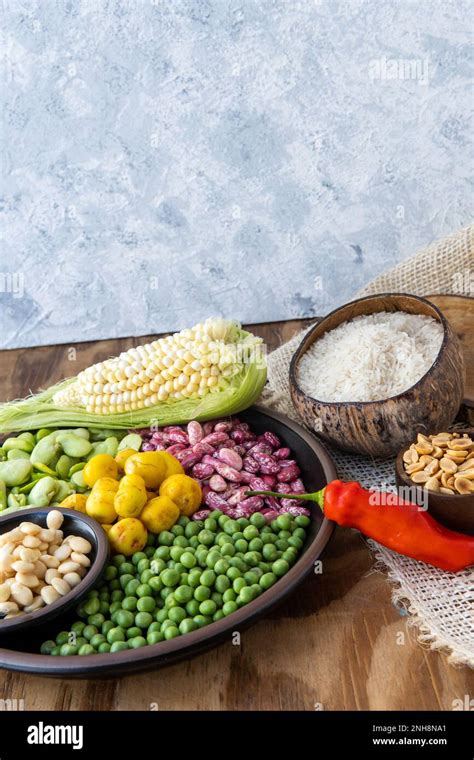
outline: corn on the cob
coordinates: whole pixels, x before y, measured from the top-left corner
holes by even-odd
[[[134,411],[153,406],[161,402],[189,399],[201,399],[209,393],[219,392],[228,387],[230,379],[242,371],[242,356],[236,356],[235,331],[236,323],[214,319],[159,340],[130,349],[116,357],[96,364],[79,373],[74,383],[54,394],[53,403],[60,408],[81,407],[90,413],[106,415]],[[253,345],[261,344],[261,339],[252,336]]]

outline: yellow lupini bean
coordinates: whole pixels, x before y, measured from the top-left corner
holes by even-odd
[[[119,487],[118,481],[113,478],[105,477],[97,480],[94,485],[86,503],[86,510],[87,514],[103,524],[109,524],[114,522],[117,516],[114,506],[114,501],[115,495]]]
[[[89,487],[93,487],[97,480],[107,477],[117,479],[118,475],[118,465],[115,459],[110,454],[97,454],[88,461],[82,471],[84,480]]]
[[[138,517],[140,514],[147,500],[147,495],[145,481],[139,475],[133,474],[123,476],[120,482],[119,488],[114,499],[114,508],[118,515],[123,518],[130,517]]]
[[[124,468],[126,475],[139,475],[144,481],[147,488],[152,490],[158,488],[166,477],[166,464],[161,452],[152,451],[136,453],[126,460]]]

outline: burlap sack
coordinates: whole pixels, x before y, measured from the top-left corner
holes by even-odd
[[[474,666],[474,570],[466,570],[456,574],[445,572],[404,557],[370,541],[369,545],[375,556],[377,569],[384,568],[393,584],[392,595],[395,604],[406,607],[408,625],[416,627],[419,643],[430,648],[443,650],[448,656],[450,664]],[[451,236],[431,245],[392,270],[380,276],[361,291],[357,297],[383,292],[403,292],[421,295],[440,293],[472,295],[469,291],[474,265],[474,226],[470,226]],[[286,414],[294,419],[299,419],[290,400],[288,377],[291,357],[304,334],[304,330],[268,356],[268,382],[262,398],[263,403]],[[344,453],[328,446],[334,459],[340,479],[358,480],[367,488],[379,488],[382,482],[388,489],[395,488],[393,458],[376,460]]]

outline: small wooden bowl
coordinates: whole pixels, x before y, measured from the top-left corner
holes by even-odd
[[[403,456],[406,449],[406,445],[398,455],[396,460],[395,473],[396,482],[399,487],[410,487],[417,496],[417,504],[423,496],[428,495],[428,510],[435,519],[450,529],[469,534],[474,535],[474,494],[463,495],[459,494],[455,495],[442,494],[424,489],[414,483],[404,469]],[[461,435],[466,433],[474,437],[474,428],[454,431]]]
[[[109,543],[106,534],[101,525],[91,518],[77,511],[69,509],[60,509],[65,519],[61,527],[65,536],[72,534],[80,536],[88,540],[92,546],[90,554],[91,565],[79,584],[63,597],[52,603],[33,612],[27,613],[8,619],[0,619],[0,636],[14,633],[20,630],[22,634],[34,627],[41,625],[64,613],[79,602],[101,577],[109,557]],[[26,521],[36,523],[46,528],[46,517],[51,508],[31,508],[19,510],[0,517],[0,535],[13,529],[21,523]]]
[[[356,300],[336,309],[311,329],[295,352],[290,365],[290,392],[295,408],[308,427],[325,440],[345,450],[357,453],[382,457],[395,454],[405,445],[416,439],[417,433],[446,429],[455,418],[463,397],[465,370],[461,345],[455,332],[438,308],[423,298],[405,294],[381,294]],[[365,402],[327,402],[318,400],[306,394],[301,388],[298,381],[298,369],[301,358],[311,345],[325,334],[339,325],[356,317],[384,311],[401,311],[433,317],[443,325],[444,338],[437,358],[426,374],[414,385],[402,393],[384,400]]]

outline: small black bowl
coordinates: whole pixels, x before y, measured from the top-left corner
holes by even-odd
[[[67,594],[51,604],[32,612],[20,615],[7,619],[0,620],[0,636],[10,634],[19,630],[23,632],[27,629],[37,626],[53,619],[75,605],[84,597],[88,590],[96,584],[103,572],[109,556],[109,543],[105,532],[97,522],[83,513],[69,509],[59,509],[65,518],[61,527],[65,536],[73,534],[87,539],[93,545],[89,556],[91,563],[88,571],[80,583]],[[20,509],[16,512],[0,517],[0,534],[4,534],[24,522],[33,522],[46,528],[46,517],[52,508],[31,508]]]

